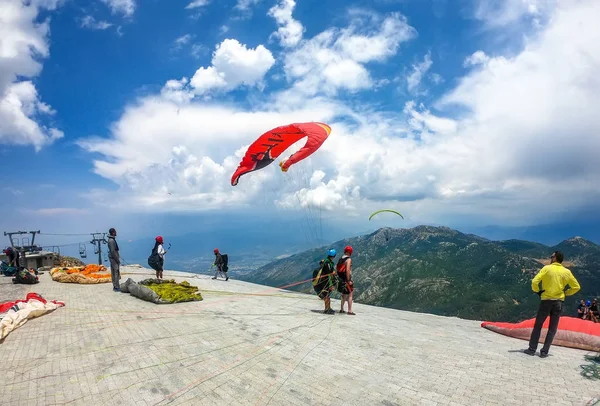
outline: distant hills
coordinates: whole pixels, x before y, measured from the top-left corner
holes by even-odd
[[[340,254],[346,245],[354,246],[354,262],[355,300],[362,303],[385,307],[479,320],[516,321],[534,317],[540,298],[530,290],[531,279],[548,261],[553,250],[561,250],[565,255],[565,265],[571,269],[582,286],[581,292],[565,301],[565,315],[575,315],[578,300],[600,296],[600,246],[580,237],[570,238],[554,246],[519,240],[494,241],[471,234],[465,234],[446,227],[420,226],[410,229],[382,228],[370,234],[338,241],[329,246],[311,250],[269,263],[252,272],[239,275],[242,280],[273,286],[283,286],[311,278],[313,270],[324,256],[327,248],[334,247]],[[310,281],[290,289],[313,293]]]

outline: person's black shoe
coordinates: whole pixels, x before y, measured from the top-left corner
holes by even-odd
[[[528,355],[532,356],[535,355],[536,351],[532,349],[529,348],[523,351],[523,352]]]
[[[540,352],[540,358],[544,358],[548,357],[548,352]]]

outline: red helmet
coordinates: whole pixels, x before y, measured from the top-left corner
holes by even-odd
[[[347,246],[344,248],[344,252],[350,254],[348,255],[352,255],[353,250],[352,246]]]
[[[215,254],[219,253],[219,252],[218,248],[215,248],[214,251]]]
[[[155,238],[156,242],[157,242],[162,244],[163,242],[163,238],[162,236],[158,236]]]

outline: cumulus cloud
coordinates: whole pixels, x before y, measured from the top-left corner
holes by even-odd
[[[292,17],[292,13],[296,3],[294,0],[280,0],[280,2],[269,10],[268,15],[274,18],[279,26],[278,30],[273,35],[280,39],[280,44],[285,47],[291,47],[296,46],[301,39],[304,31],[305,30],[301,23]]]
[[[136,6],[135,0],[102,0],[102,2],[106,4],[111,10],[114,14],[118,14],[118,13],[122,14],[127,17],[132,15],[134,13]]]
[[[38,22],[37,18],[42,7],[52,10],[57,6],[57,1],[32,2],[27,5],[18,0],[10,0],[0,3],[0,142],[5,144],[32,145],[38,150],[64,136],[60,130],[42,123],[54,114],[53,108],[42,102],[32,81],[23,79],[36,77],[42,69],[42,63],[38,60],[49,56],[49,49],[47,41],[50,21]]]
[[[234,39],[227,39],[217,46],[212,58],[212,65],[206,68],[202,67],[196,71],[190,82],[196,94],[202,94],[214,89],[219,90],[228,91],[236,88],[240,86],[260,86],[263,78],[266,73],[274,64],[275,60],[271,52],[262,45],[258,45],[255,49],[250,49]]]
[[[132,202],[130,206],[166,210],[205,210],[224,207],[256,208],[258,200],[285,209],[319,207],[341,216],[368,212],[384,202],[401,210],[409,222],[446,222],[449,218],[462,216],[484,223],[525,224],[548,221],[566,210],[577,210],[600,198],[596,185],[600,170],[596,151],[600,151],[600,125],[596,110],[600,100],[600,47],[600,28],[593,17],[600,13],[599,2],[564,2],[555,10],[547,26],[536,36],[527,39],[523,50],[514,56],[478,58],[478,69],[470,70],[432,107],[409,100],[402,111],[376,112],[364,104],[351,106],[336,97],[336,89],[353,87],[351,83],[327,73],[332,64],[351,72],[363,69],[366,86],[371,78],[365,62],[383,61],[396,53],[400,43],[415,34],[400,15],[387,16],[375,31],[355,23],[345,30],[328,30],[300,43],[285,59],[285,71],[296,94],[301,94],[296,103],[282,103],[294,94],[280,91],[264,101],[245,107],[189,99],[192,88],[187,80],[169,81],[161,95],[146,97],[127,107],[108,138],[83,140],[80,145],[96,155],[95,172],[119,184],[121,201]],[[284,123],[315,120],[330,123],[333,132],[317,153],[282,173],[275,164],[241,178],[239,186],[231,187],[228,181],[248,145],[263,132]],[[299,91],[309,84],[329,87],[330,92]],[[443,111],[456,111],[459,106],[460,116],[444,115]],[[213,58],[214,72],[223,72]],[[231,77],[215,75],[228,83]]]
[[[372,87],[375,83],[364,64],[371,62],[382,62],[396,54],[401,43],[414,38],[416,32],[400,14],[393,14],[384,19],[374,14],[356,15],[349,27],[342,29],[329,29],[302,43],[300,47],[287,55],[284,62],[284,68],[288,80],[295,81],[294,89],[301,93],[313,95],[320,91],[330,95],[336,94],[339,89],[355,91]],[[371,27],[380,27],[375,30]]]
[[[463,64],[464,67],[486,64],[490,59],[483,51],[479,50],[466,58]]]

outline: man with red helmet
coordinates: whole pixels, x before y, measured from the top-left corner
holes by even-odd
[[[8,262],[8,266],[18,269],[20,268],[19,257],[19,252],[17,252],[13,247],[9,247],[2,251],[6,254]]]
[[[346,300],[348,303],[348,315],[356,315],[352,311],[353,289],[354,291],[353,282],[351,276],[351,271],[352,263],[351,256],[353,252],[353,248],[350,246],[346,246],[343,255],[339,260],[336,267],[339,282],[338,283],[338,291],[342,294],[341,303],[341,308],[340,313],[345,313],[344,306]]]

